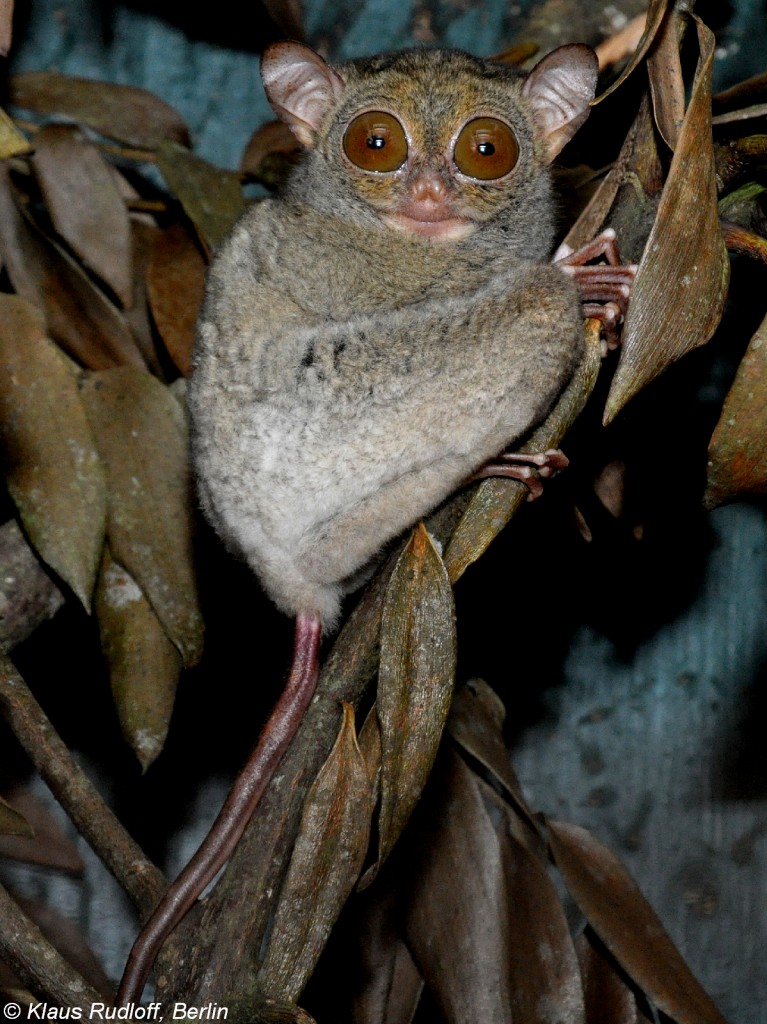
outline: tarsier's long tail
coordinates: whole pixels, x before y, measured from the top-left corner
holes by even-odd
[[[231,855],[262,796],[279,762],[296,733],[315,690],[318,676],[321,623],[317,615],[297,615],[293,657],[287,683],[265,726],[255,747],[229,793],[213,825],[197,851],[168,890],[139,934],[131,950],[117,995],[117,1006],[139,1002],[151,968],[165,939],[180,922],[205,888]]]

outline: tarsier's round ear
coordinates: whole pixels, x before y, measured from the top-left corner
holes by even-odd
[[[523,94],[532,103],[538,127],[543,141],[546,161],[550,163],[586,120],[590,111],[590,102],[594,98],[599,70],[597,57],[590,47],[580,44],[574,44],[557,48],[541,60],[532,70],[523,87]]]
[[[344,81],[321,57],[308,47],[297,42],[286,41],[276,43],[268,47],[262,55],[261,72],[268,100],[277,114],[291,129],[300,142],[306,146],[313,146],[317,131],[328,110],[339,100],[344,88]]]

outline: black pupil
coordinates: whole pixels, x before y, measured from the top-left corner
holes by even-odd
[[[486,156],[490,156],[494,155],[495,151],[495,147],[492,143],[486,142],[482,142],[477,146],[477,150],[480,155]]]
[[[367,137],[366,144],[368,148],[380,150],[385,147],[386,141],[384,137],[380,135],[371,135]]]

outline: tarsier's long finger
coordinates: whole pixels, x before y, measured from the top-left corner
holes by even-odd
[[[559,247],[555,253],[552,262],[570,265],[582,265],[603,255],[609,265],[620,266],[621,260],[616,233],[613,228],[607,228],[598,235],[590,242],[574,250],[564,244]]]

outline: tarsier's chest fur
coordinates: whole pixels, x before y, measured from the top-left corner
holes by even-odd
[[[544,135],[536,120],[535,97],[512,70],[451,52],[423,51],[355,63],[332,71],[325,64],[275,69],[272,102],[312,149],[283,197],[258,204],[243,218],[212,265],[190,392],[195,460],[203,506],[220,533],[254,568],[269,594],[285,611],[317,613],[325,623],[333,622],[348,581],[385,543],[439,503],[479,466],[539,423],[571,376],[582,347],[578,301],[572,282],[544,262],[553,234]],[[476,115],[500,120],[520,151],[516,163],[497,180],[484,181],[452,166],[457,132]],[[361,172],[345,154],[355,117],[369,109],[382,110],[383,138],[391,117],[408,155],[395,170]],[[314,105],[297,100],[313,85],[319,97]]]

